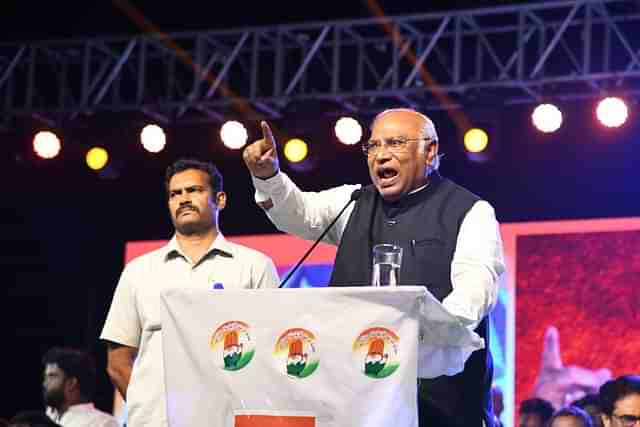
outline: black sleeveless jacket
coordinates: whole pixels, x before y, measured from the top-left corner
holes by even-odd
[[[459,229],[466,214],[480,198],[434,172],[427,187],[396,202],[384,202],[375,187],[370,185],[364,188],[352,212],[340,242],[329,286],[368,286],[371,282],[372,266],[371,255],[373,245],[380,243],[396,243],[404,249],[400,277],[401,285],[424,285],[440,302],[452,291],[451,276],[451,263],[456,246]],[[443,376],[433,379],[419,381],[419,400],[420,426],[437,427],[481,427],[483,418],[487,427],[492,427],[490,390],[492,377],[492,362],[490,352],[483,349],[473,353],[466,363],[464,371],[454,376]],[[488,349],[488,320],[486,317],[475,331],[483,338]]]

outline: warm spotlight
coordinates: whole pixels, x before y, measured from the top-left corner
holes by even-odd
[[[294,138],[287,141],[284,147],[284,154],[287,160],[292,163],[297,163],[303,161],[307,157],[308,153],[308,147],[305,141],[298,138]]]
[[[33,143],[33,148],[36,154],[40,157],[44,159],[51,159],[56,157],[59,153],[61,149],[61,143],[59,138],[53,132],[47,131],[40,131],[34,136]]]
[[[622,99],[615,97],[608,97],[599,102],[596,112],[598,120],[606,127],[618,127],[624,124],[628,116],[628,108],[626,104]]]
[[[166,144],[166,136],[164,130],[159,126],[154,124],[150,124],[145,126],[142,130],[140,135],[140,139],[143,146],[146,150],[152,153],[157,153],[163,150]]]
[[[220,136],[222,141],[225,146],[231,149],[238,149],[243,147],[247,142],[248,138],[248,134],[246,129],[244,125],[237,121],[228,121],[223,124],[220,130]]]
[[[478,128],[471,128],[465,132],[464,137],[464,146],[467,151],[471,153],[479,153],[483,151],[487,148],[489,140],[487,132],[485,130]]]
[[[335,125],[335,133],[339,141],[347,145],[352,145],[356,144],[361,140],[363,133],[362,128],[358,121],[350,117],[343,117],[338,120]]]
[[[92,147],[87,153],[85,157],[86,163],[89,168],[95,171],[102,170],[107,164],[109,160],[109,155],[106,149],[99,147]]]
[[[544,133],[551,133],[557,131],[560,127],[563,120],[562,113],[554,104],[541,104],[535,108],[532,114],[532,120],[535,127],[540,131]]]

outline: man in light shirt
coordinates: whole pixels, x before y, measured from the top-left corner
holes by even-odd
[[[128,418],[127,425],[134,427],[162,427],[167,425],[162,348],[162,330],[160,308],[160,295],[163,290],[172,288],[213,289],[273,288],[278,286],[279,280],[273,261],[258,251],[227,241],[219,230],[219,213],[226,205],[227,195],[223,190],[222,176],[213,164],[190,159],[177,161],[167,168],[165,180],[169,212],[176,232],[168,244],[159,249],[132,260],[125,268],[119,280],[101,336],[108,344],[108,374],[127,403]]]
[[[468,427],[493,426],[491,403],[492,360],[488,347],[488,315],[496,303],[498,277],[504,270],[502,243],[494,210],[490,204],[439,174],[438,136],[433,122],[421,113],[406,108],[383,111],[375,118],[371,127],[371,137],[362,147],[373,186],[346,185],[318,192],[302,192],[279,168],[276,142],[267,123],[262,122],[263,138],[246,147],[243,156],[256,188],[256,201],[280,230],[311,240],[316,239],[349,201],[356,190],[361,190],[355,203],[344,213],[325,237],[326,242],[339,246],[329,286],[368,286],[371,282],[371,256],[373,244],[388,243],[398,244],[404,249],[400,278],[403,285],[423,285],[462,323],[485,339],[485,348],[471,355],[462,374],[419,380],[419,426],[440,427]]]
[[[116,418],[95,408],[91,401],[95,388],[95,365],[89,354],[79,350],[67,348],[52,348],[46,352],[43,358],[44,371],[43,386],[43,396],[49,417],[63,427],[119,427]]]

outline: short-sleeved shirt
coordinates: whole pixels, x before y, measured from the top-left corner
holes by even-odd
[[[139,349],[125,398],[128,411],[128,425],[135,427],[167,425],[162,350],[160,292],[171,287],[205,289],[273,288],[278,286],[279,279],[272,259],[257,251],[228,241],[219,234],[205,255],[198,263],[193,264],[180,249],[175,236],[166,246],[132,260],[125,268],[121,275],[100,339]]]

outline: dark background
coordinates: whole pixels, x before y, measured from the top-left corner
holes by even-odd
[[[6,373],[0,406],[0,417],[9,417],[19,410],[40,408],[41,354],[52,345],[70,345],[85,348],[95,355],[101,375],[96,402],[102,409],[110,410],[112,390],[104,372],[105,348],[97,339],[123,264],[125,241],[167,239],[172,234],[164,192],[164,168],[179,156],[187,155],[215,161],[224,176],[229,201],[221,217],[221,229],[227,236],[276,232],[253,201],[253,191],[239,151],[230,151],[220,145],[217,124],[167,127],[168,147],[158,155],[146,154],[137,141],[140,126],[125,115],[101,115],[67,130],[63,137],[63,153],[51,162],[36,159],[30,149],[35,123],[17,121],[8,131],[0,133],[0,177],[3,188],[0,207],[2,288],[0,311],[2,330],[2,361]],[[552,135],[541,135],[530,124],[531,106],[505,107],[494,101],[477,107],[494,115],[491,129],[495,153],[493,160],[481,164],[468,161],[461,144],[461,134],[446,111],[431,114],[440,135],[440,150],[445,154],[440,172],[494,204],[500,222],[636,216],[640,209],[638,190],[640,154],[636,103],[630,104],[630,119],[621,129],[605,130],[596,124],[593,101],[562,104],[565,121],[560,131]],[[214,29],[371,16],[366,2],[341,2],[339,8],[323,2],[236,2],[235,9],[225,2],[176,2],[145,1],[132,3],[162,31]],[[27,40],[141,33],[113,2],[5,2],[0,25],[7,33],[4,40]],[[318,190],[345,183],[369,183],[368,172],[359,148],[339,145],[332,132],[336,111],[325,111],[295,118],[296,128],[306,129],[316,163],[314,171],[297,172],[283,161],[282,167],[303,189]],[[381,7],[390,15],[508,4],[512,1],[382,2]],[[116,173],[111,178],[89,171],[83,163],[84,150],[93,143],[108,145],[113,155]],[[272,123],[278,139],[295,134],[290,119]],[[258,123],[247,123],[251,141],[260,137]],[[463,112],[473,122],[473,110]],[[367,124],[372,117],[356,117]]]

